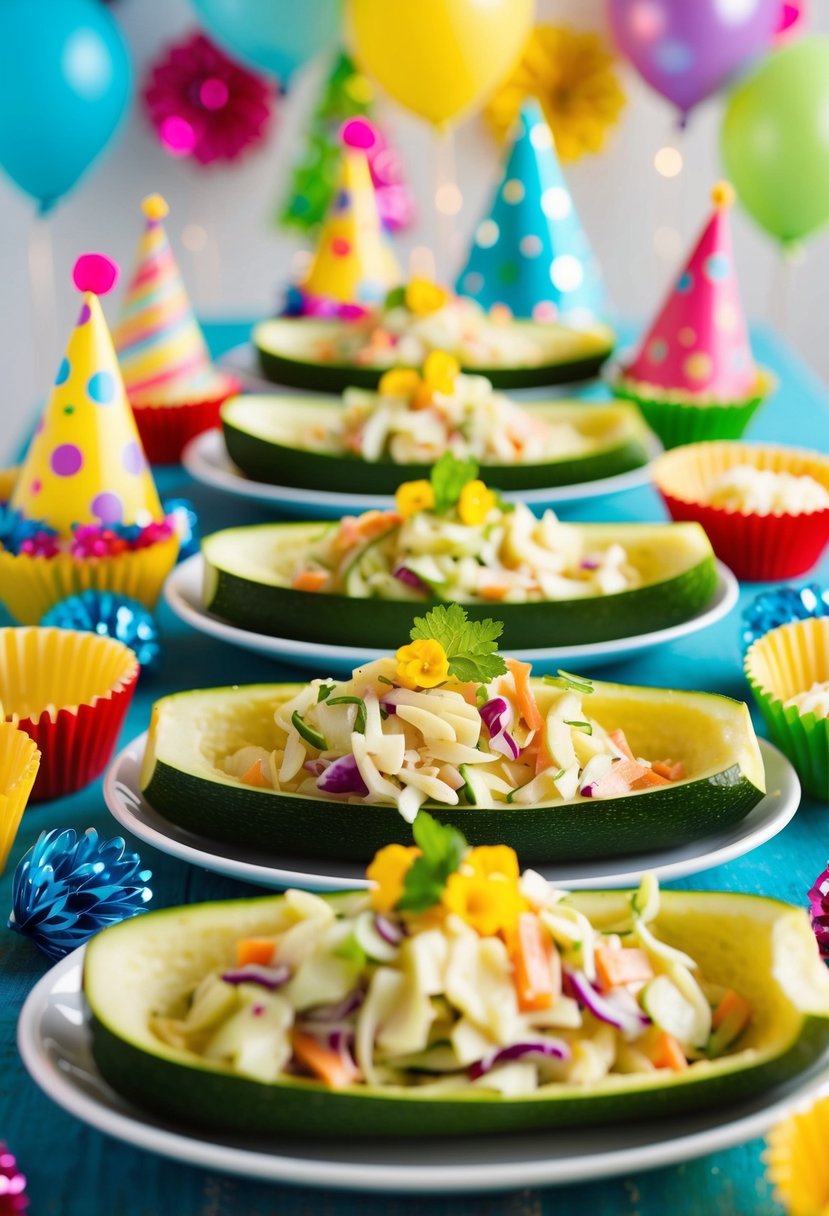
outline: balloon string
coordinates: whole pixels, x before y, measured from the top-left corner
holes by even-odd
[[[446,284],[452,284],[453,255],[454,219],[460,207],[460,194],[456,180],[454,137],[452,127],[444,126],[436,131],[433,140],[433,205],[435,217],[435,246],[437,279]]]
[[[782,245],[773,265],[767,313],[769,322],[781,337],[786,337],[788,329],[793,266],[799,259],[800,251],[797,246],[789,247]]]
[[[30,224],[27,249],[28,270],[33,329],[34,386],[36,399],[41,400],[47,394],[58,359],[58,338],[55,293],[54,260],[50,216],[35,213]]]

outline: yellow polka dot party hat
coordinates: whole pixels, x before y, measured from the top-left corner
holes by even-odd
[[[402,281],[401,271],[381,223],[366,155],[356,149],[345,147],[342,158],[339,183],[307,275],[299,288],[306,297],[352,305],[373,306],[382,302],[387,292]]]
[[[656,317],[631,360],[623,368],[615,386],[617,393],[636,401],[648,421],[667,447],[700,440],[739,438],[772,384],[771,376],[757,368],[753,360],[740,295],[732,247],[728,212],[734,196],[732,186],[722,181],[711,192],[713,211],[683,268],[674,281]]]
[[[83,294],[81,309],[43,413],[17,477],[10,501],[0,518],[0,596],[12,616],[23,623],[37,623],[50,607],[69,595],[90,588],[119,591],[152,606],[177,555],[178,539],[164,515],[138,434],[99,297],[112,289],[118,274],[117,264],[100,254],[84,254],[74,264],[74,283]]]

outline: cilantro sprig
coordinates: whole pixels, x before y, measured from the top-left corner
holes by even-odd
[[[437,514],[446,514],[456,506],[460,498],[464,486],[478,476],[479,467],[474,458],[463,459],[456,457],[451,451],[446,451],[432,467],[430,478],[434,499],[433,511]]]
[[[412,641],[433,639],[441,645],[447,657],[449,674],[462,682],[487,683],[507,670],[505,662],[497,652],[497,641],[503,631],[503,623],[487,618],[481,621],[471,621],[462,607],[455,603],[437,606],[422,617],[416,617],[410,635]]]
[[[467,847],[467,841],[457,829],[439,822],[422,809],[415,818],[412,829],[415,842],[421,851],[421,856],[417,857],[407,872],[404,881],[403,893],[395,906],[400,910],[423,911],[439,903],[448,877],[458,869]]]

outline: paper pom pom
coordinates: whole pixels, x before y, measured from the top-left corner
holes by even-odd
[[[132,649],[143,669],[152,669],[158,665],[161,655],[160,631],[154,617],[144,605],[135,599],[109,591],[87,590],[62,601],[47,612],[40,625],[93,633],[118,640]]]
[[[148,220],[157,222],[165,218],[169,212],[169,206],[163,196],[157,193],[148,196],[143,199],[141,205],[143,213]]]
[[[200,532],[198,515],[194,505],[191,501],[185,498],[168,498],[162,500],[162,508],[166,517],[171,520],[174,528],[180,539],[179,562],[189,557],[200,551]]]
[[[17,1166],[16,1159],[8,1150],[6,1145],[0,1140],[0,1216],[5,1216],[26,1211],[29,1206],[29,1200],[25,1193],[26,1185],[26,1179]]]
[[[715,207],[723,208],[732,206],[735,200],[735,190],[729,181],[720,181],[715,184],[711,191],[711,201]]]
[[[809,908],[812,927],[816,937],[822,958],[829,961],[829,867],[818,876],[808,894]]]
[[[778,626],[797,620],[829,616],[829,589],[824,589],[814,582],[800,587],[783,587],[763,592],[756,596],[743,611],[741,639],[744,653],[759,638]]]
[[[117,281],[119,273],[119,266],[115,261],[100,253],[89,253],[81,255],[76,261],[73,270],[73,280],[77,289],[82,292],[91,292],[97,295],[105,295],[113,288]]]
[[[139,854],[125,851],[125,841],[120,837],[102,841],[91,827],[80,838],[73,829],[45,831],[18,864],[13,880],[12,911],[7,924],[12,930],[30,938],[51,960],[56,961],[80,946],[101,929],[140,913],[153,894],[146,884],[152,872],[143,869]]]

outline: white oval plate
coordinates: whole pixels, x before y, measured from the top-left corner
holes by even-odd
[[[17,1038],[19,1051],[30,1076],[51,1099],[81,1121],[128,1144],[211,1171],[221,1171],[263,1181],[353,1191],[421,1193],[487,1192],[588,1181],[672,1165],[737,1145],[762,1135],[794,1108],[813,1100],[829,1088],[829,1054],[795,1080],[749,1101],[692,1115],[617,1126],[493,1137],[387,1141],[254,1138],[189,1130],[132,1106],[113,1091],[101,1077],[92,1058],[89,1016],[81,991],[83,947],[54,966],[34,987],[20,1013]]]
[[[140,775],[147,733],[133,740],[118,756],[106,774],[103,793],[107,807],[120,826],[157,850],[212,871],[244,881],[279,889],[294,885],[317,891],[365,887],[364,867],[352,862],[317,861],[270,855],[252,847],[237,847],[195,835],[170,822],[147,802],[140,791]],[[767,741],[760,740],[768,793],[742,820],[706,837],[669,849],[587,862],[574,862],[534,867],[554,884],[569,889],[591,889],[637,885],[644,870],[652,871],[661,881],[679,878],[723,864],[761,845],[782,830],[795,814],[800,800],[800,783],[789,761]]]
[[[279,486],[250,479],[235,466],[228,455],[221,430],[214,429],[202,433],[188,444],[182,455],[182,463],[192,478],[213,488],[262,503],[285,514],[317,518],[338,518],[347,513],[358,513],[374,509],[387,510],[394,508],[394,498],[389,495],[355,494]],[[627,472],[589,482],[533,490],[504,492],[503,498],[508,501],[522,501],[535,512],[639,488],[650,482],[649,464]],[[651,447],[651,457],[655,456],[661,449],[655,440]]]
[[[356,666],[388,654],[387,650],[335,645],[276,637],[252,632],[231,624],[207,612],[202,605],[203,559],[201,554],[195,554],[176,567],[167,580],[164,590],[165,599],[174,613],[192,627],[210,636],[290,665],[312,670],[315,675],[349,675]],[[631,656],[708,628],[728,614],[738,601],[739,584],[729,569],[717,562],[718,580],[712,600],[706,608],[685,622],[652,632],[597,643],[510,651],[515,658],[533,663],[537,674],[554,671],[563,663],[588,662],[594,666]],[[419,610],[413,603],[413,613]]]

